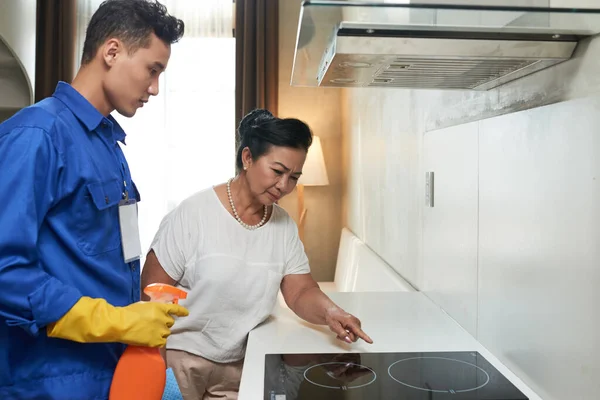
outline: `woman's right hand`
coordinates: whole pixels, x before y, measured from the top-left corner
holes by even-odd
[[[373,343],[372,339],[361,329],[361,321],[353,315],[348,313],[339,307],[335,306],[330,308],[326,312],[326,322],[332,332],[336,334],[338,339],[345,342],[350,343],[356,342],[359,338],[370,344]]]

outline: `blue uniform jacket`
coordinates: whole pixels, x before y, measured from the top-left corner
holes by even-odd
[[[66,400],[107,399],[113,372],[125,345],[115,343],[83,344],[46,336],[46,325],[59,319],[83,296],[106,299],[111,305],[124,306],[140,300],[140,262],[125,263],[123,259],[117,206],[126,190],[131,198],[140,198],[131,179],[128,166],[118,142],[124,142],[125,133],[112,117],[104,117],[82,96],[68,84],[60,82],[53,96],[22,110],[0,125],[0,399],[55,399]]]

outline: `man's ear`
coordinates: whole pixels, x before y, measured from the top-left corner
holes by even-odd
[[[104,43],[100,49],[102,53],[102,58],[105,63],[108,67],[112,67],[116,63],[118,59],[122,55],[125,50],[123,44],[119,39],[115,38],[111,38]]]

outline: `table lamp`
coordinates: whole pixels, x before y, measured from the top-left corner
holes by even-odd
[[[324,186],[329,184],[320,138],[314,135],[311,147],[309,149],[302,173],[297,185],[298,205],[298,212],[299,218],[298,222],[299,236],[302,241],[304,238],[304,224],[307,210],[304,205],[304,186]]]

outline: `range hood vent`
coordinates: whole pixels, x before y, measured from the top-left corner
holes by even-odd
[[[488,90],[569,59],[582,38],[595,34],[595,26],[600,32],[600,10],[574,10],[531,8],[400,4],[390,3],[362,3],[339,1],[304,1],[302,10],[291,84],[295,86],[409,88],[452,90]]]
[[[318,79],[318,86],[351,87],[389,87],[487,90],[536,71],[566,60],[570,58],[577,44],[577,37],[573,36],[526,34],[499,33],[487,34],[474,33],[459,35],[454,32],[432,31],[401,31],[347,28],[343,24],[335,32],[320,64]]]

